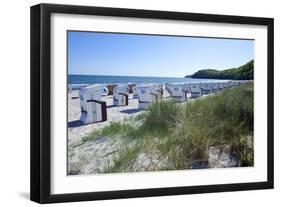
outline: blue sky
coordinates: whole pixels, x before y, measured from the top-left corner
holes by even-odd
[[[212,68],[219,70],[239,66],[254,58],[254,40],[248,40],[225,39],[207,38],[185,37],[145,35],[121,34],[106,33],[86,32],[80,32],[68,31],[68,74],[98,75],[142,76],[169,77],[182,77],[188,74],[191,74],[201,69]]]

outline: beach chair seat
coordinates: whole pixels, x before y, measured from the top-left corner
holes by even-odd
[[[81,116],[80,120],[85,124],[93,123],[98,122],[106,121],[107,119],[106,102],[102,101],[92,100],[87,100],[86,108],[81,107]]]
[[[127,85],[117,85],[113,90],[114,99],[113,100],[113,105],[118,106],[127,106],[129,104],[128,99],[129,89]]]
[[[105,86],[101,85],[92,85],[94,86],[89,86],[84,88],[80,90],[79,95],[80,99],[81,111],[80,121],[84,124],[88,124],[92,123],[106,121],[107,119],[106,104],[107,103],[100,100],[101,96],[104,91]]]

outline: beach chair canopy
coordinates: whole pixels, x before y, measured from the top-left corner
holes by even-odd
[[[226,82],[219,82],[218,85],[219,89],[224,89],[224,83]]]
[[[238,81],[232,81],[231,84],[231,86],[236,86],[240,85],[240,82]]]
[[[189,88],[187,83],[168,83],[167,86],[167,90],[172,93],[177,93],[183,91],[189,91]]]
[[[118,86],[114,87],[113,92],[114,94],[123,93],[128,94],[129,93],[129,89],[128,85],[124,85],[126,84],[122,85],[116,85]]]
[[[213,82],[215,83],[211,83],[211,87],[213,90],[217,90],[221,87],[218,86],[220,86],[218,82]]]
[[[187,84],[187,86],[189,89],[191,93],[195,93],[199,92],[197,93],[201,92],[200,83],[191,83]]]
[[[92,85],[82,88],[79,93],[80,99],[81,101],[94,100],[100,100],[101,97],[103,93],[105,93],[107,90],[106,85],[102,84],[94,84],[96,85]]]
[[[201,83],[200,87],[201,85],[201,89],[206,90],[211,90],[212,88],[212,83],[206,83],[208,82],[204,83]]]
[[[150,92],[156,90],[156,88],[158,88],[157,84],[156,84],[150,83],[152,84],[138,84],[135,86],[134,87],[136,91],[143,90],[149,90],[146,92]]]
[[[231,82],[233,81],[227,81],[225,82],[224,83],[224,87],[226,88],[231,87]]]

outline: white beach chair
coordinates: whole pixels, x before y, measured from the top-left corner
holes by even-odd
[[[128,85],[117,85],[115,88],[114,86],[113,93],[114,96],[113,105],[118,106],[127,106],[128,104],[128,98],[129,90]]]
[[[230,88],[231,86],[231,82],[233,81],[226,81],[228,82],[224,82],[224,88]]]
[[[187,100],[188,99],[188,95],[187,97],[188,93],[190,98],[190,90],[187,84],[183,83],[170,83],[166,85],[167,89],[167,90],[173,99],[174,100],[177,102],[183,102]]]
[[[189,87],[190,93],[190,97],[192,98],[196,98],[202,96],[202,92],[200,86],[200,84],[198,83],[189,83],[187,86]]]
[[[216,83],[211,83],[212,93],[218,93],[220,91],[220,87],[219,83],[218,83],[214,82]]]
[[[240,82],[238,81],[231,81],[231,87],[239,86],[240,84]]]
[[[140,109],[148,109],[151,104],[156,102],[158,101],[160,96],[159,94],[160,93],[156,91],[157,89],[157,88],[156,84],[142,84],[140,85],[136,85],[133,90],[134,90],[138,97],[139,104],[138,107]]]
[[[95,85],[93,85],[82,88],[79,92],[81,111],[80,121],[84,124],[88,124],[98,122],[106,121],[107,119],[106,106],[106,102],[104,102],[100,100],[102,95],[105,91],[105,85],[99,84]]]
[[[212,92],[212,84],[210,83],[201,83],[200,87],[202,92],[202,96],[203,95],[211,94]]]
[[[219,92],[222,92],[224,89],[224,82],[219,82],[218,84]]]

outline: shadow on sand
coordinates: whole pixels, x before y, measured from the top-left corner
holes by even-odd
[[[128,110],[119,111],[122,113],[131,114],[136,113],[142,111],[141,109],[126,109]]]
[[[79,127],[83,125],[83,123],[79,120],[74,120],[76,121],[72,121],[68,122],[68,127],[71,128]]]

